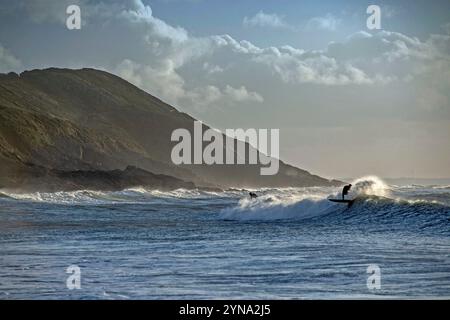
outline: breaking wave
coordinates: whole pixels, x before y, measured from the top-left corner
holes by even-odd
[[[308,193],[303,192],[299,194],[294,192],[281,195],[276,195],[268,194],[253,200],[246,198],[239,201],[238,205],[232,208],[227,208],[222,211],[222,218],[233,220],[268,220],[291,219],[305,219],[335,212],[340,212],[348,208],[346,205],[339,204],[328,201],[329,198],[339,198],[342,196],[338,193],[331,194],[322,192]],[[370,196],[368,195],[383,197],[389,195],[390,191],[389,187],[380,179],[376,177],[370,176],[355,180],[352,184],[353,186],[347,198],[353,199],[363,196]]]
[[[141,187],[127,189],[120,191],[102,191],[82,190],[66,192],[40,192],[24,193],[8,191],[3,190],[0,194],[0,197],[16,200],[38,202],[44,202],[62,204],[93,204],[116,203],[144,203],[159,199],[159,200],[205,198],[211,198],[219,195],[219,193],[199,190],[193,190],[179,189],[171,191],[161,191],[148,189]]]
[[[249,199],[247,190],[231,189],[224,192],[179,189],[171,191],[151,190],[139,187],[114,192],[81,190],[80,191],[45,193],[40,192],[30,193],[21,193],[2,190],[0,194],[0,201],[40,202],[65,205],[144,204],[167,206],[175,206],[181,210],[208,210],[212,217],[221,220],[246,221],[277,221],[281,220],[298,221],[309,219],[319,219],[328,223],[377,223],[386,222],[385,226],[408,224],[423,227],[437,227],[450,233],[450,191],[445,187],[404,186],[400,187],[385,184],[381,179],[373,176],[358,179],[352,182],[353,186],[347,198],[355,200],[352,206],[345,204],[328,201],[328,199],[341,197],[339,188],[329,187],[285,188],[270,188],[255,190],[259,196],[254,200]]]
[[[423,229],[430,228],[437,228],[437,232],[450,233],[450,207],[448,203],[450,195],[443,195],[448,202],[411,197],[407,195],[399,197],[399,193],[394,190],[377,177],[365,177],[352,182],[353,188],[348,197],[355,200],[351,207],[346,204],[330,202],[328,198],[341,197],[336,193],[325,197],[318,195],[309,195],[305,194],[301,197],[295,195],[287,200],[271,195],[264,195],[254,200],[243,199],[234,207],[223,209],[221,213],[221,218],[226,220],[249,221],[253,220],[260,221],[285,220],[293,221],[312,220],[319,220],[335,224],[349,223],[350,225],[356,223],[373,223],[386,228],[401,227],[406,224]]]

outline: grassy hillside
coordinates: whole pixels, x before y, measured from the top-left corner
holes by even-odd
[[[188,165],[178,166],[173,165],[170,158],[171,151],[174,144],[170,140],[172,130],[184,127],[192,132],[195,119],[184,113],[179,112],[174,108],[122,79],[109,73],[92,69],[73,70],[50,68],[52,69],[28,71],[19,75],[12,73],[0,76],[0,162],[4,164],[0,172],[0,181],[3,185],[11,181],[7,177],[24,166],[32,164],[50,169],[71,171],[82,170],[123,170],[130,165],[158,174],[169,175],[187,181],[193,181],[198,185],[227,187],[231,186],[250,187],[329,185],[339,183],[329,181],[297,168],[280,163],[280,170],[277,176],[259,176],[259,166],[253,165],[227,166]]]

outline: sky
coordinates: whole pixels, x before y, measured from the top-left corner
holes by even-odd
[[[211,126],[223,130],[227,128],[280,128],[280,154],[283,161],[328,178],[343,178],[376,175],[381,177],[450,178],[450,1],[367,1],[221,0],[22,0],[12,1],[0,0],[0,72],[21,71],[39,68],[56,67],[78,68],[91,67],[114,73]],[[66,27],[67,5],[77,4],[81,10],[81,30],[70,30]],[[378,5],[381,9],[381,30],[369,30],[366,23],[368,16],[366,10],[369,5]]]

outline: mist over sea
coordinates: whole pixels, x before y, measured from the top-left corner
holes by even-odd
[[[339,298],[450,298],[450,185],[388,184],[375,177],[366,177],[354,181],[349,197],[356,199],[352,206],[329,202],[327,198],[339,197],[339,188],[319,187],[254,190],[260,197],[250,201],[246,190],[211,192],[192,190],[164,192],[135,188],[117,192],[84,191],[23,194],[0,190],[0,299],[286,299]],[[81,269],[81,289],[68,290],[66,268],[75,264]],[[368,290],[368,265],[378,265],[381,271],[381,290]]]

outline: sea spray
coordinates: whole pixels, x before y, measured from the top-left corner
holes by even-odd
[[[352,190],[350,193],[350,197],[353,196],[355,197],[359,195],[372,195],[382,197],[389,197],[390,193],[390,189],[389,189],[388,185],[379,178],[375,176],[364,176],[366,177],[359,178],[353,181],[352,184],[353,185]]]

